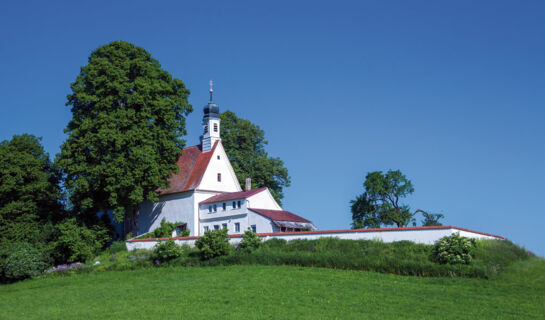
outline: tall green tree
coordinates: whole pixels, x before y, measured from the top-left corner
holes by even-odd
[[[158,201],[157,187],[166,188],[168,184],[166,179],[177,170],[176,162],[185,143],[182,137],[186,134],[185,117],[193,110],[187,99],[189,91],[181,80],[174,78],[144,49],[124,41],[114,41],[93,51],[88,60],[88,64],[82,67],[80,73],[71,85],[72,93],[68,95],[66,105],[71,107],[73,116],[65,130],[68,135],[56,160],[65,175],[65,182],[73,208],[80,212],[93,212],[98,210],[113,209],[115,220],[121,222],[126,214],[136,222],[138,204],[146,200]]]
[[[269,156],[264,147],[269,143],[265,139],[265,133],[260,127],[247,120],[240,118],[234,113],[230,111],[226,111],[220,115],[222,127],[222,143],[227,153],[240,184],[244,186],[246,177],[250,177],[254,188],[263,187],[268,187],[274,198],[280,203],[284,196],[282,188],[290,186],[290,179],[287,168],[284,167],[284,163],[281,159]]]
[[[402,199],[414,192],[414,188],[410,180],[405,177],[399,170],[391,170],[385,173],[378,171],[368,173],[364,183],[365,192],[360,195],[354,200],[351,201],[351,207],[353,223],[353,228],[378,228],[382,225],[395,225],[398,227],[406,227],[411,221],[414,223],[414,216],[418,213],[422,213],[425,219],[423,223],[426,225],[440,225],[438,220],[444,216],[441,214],[432,214],[420,209],[412,212],[409,206],[401,203]]]
[[[27,242],[37,246],[43,246],[52,230],[52,223],[60,219],[62,210],[61,201],[61,194],[59,186],[59,175],[53,167],[49,159],[49,155],[44,150],[40,142],[40,138],[27,134],[15,136],[10,140],[0,142],[0,247],[4,248],[16,242]]]

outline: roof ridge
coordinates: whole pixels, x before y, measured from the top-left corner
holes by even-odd
[[[263,191],[269,189],[266,187],[260,187],[262,188],[253,189],[245,191],[225,192],[220,193],[201,201],[199,204],[210,203],[210,202],[221,201],[227,201],[237,199],[238,197],[233,198],[229,198],[230,195],[240,194],[240,198],[248,198]],[[225,199],[221,199],[222,196],[227,196],[227,198]]]

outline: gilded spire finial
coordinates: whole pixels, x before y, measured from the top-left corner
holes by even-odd
[[[210,102],[213,102],[213,97],[212,99],[213,91],[213,81],[211,80],[209,81],[210,91],[209,89],[210,95]]]

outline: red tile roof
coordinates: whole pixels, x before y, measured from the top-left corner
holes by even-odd
[[[259,209],[249,208],[251,210],[255,212],[272,220],[283,221],[288,221],[299,222],[310,223],[312,222],[288,211],[278,210]]]
[[[226,201],[238,199],[244,199],[268,189],[265,187],[262,188],[249,190],[249,191],[234,192],[230,193],[224,193],[213,196],[200,202],[199,204],[213,203],[216,202]]]
[[[159,190],[160,195],[163,195],[193,190],[197,188],[203,176],[218,143],[218,140],[214,145],[211,151],[206,152],[202,152],[200,145],[188,147],[183,149],[182,154],[178,159],[177,164],[179,169],[177,174],[173,174],[168,180],[170,184],[169,188],[165,190]]]

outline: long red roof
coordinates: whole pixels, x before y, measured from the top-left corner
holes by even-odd
[[[310,223],[312,222],[308,220],[290,212],[289,211],[277,210],[262,209],[248,208],[251,210],[255,212],[272,220],[283,221],[302,222],[306,223]]]
[[[182,150],[182,154],[177,161],[178,173],[174,174],[168,180],[170,184],[169,188],[165,190],[159,190],[160,195],[164,195],[193,190],[197,188],[204,174],[212,156],[218,144],[218,141],[216,141],[211,151],[206,152],[202,152],[200,145],[188,147]]]
[[[244,199],[261,192],[267,189],[266,187],[262,187],[262,188],[245,191],[236,192],[224,193],[213,196],[202,201],[198,204],[203,204],[216,202],[233,200],[238,199]]]

